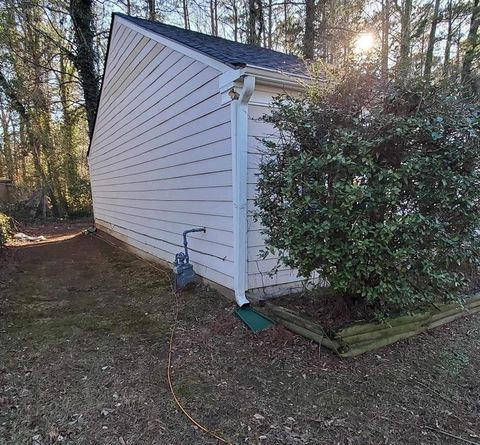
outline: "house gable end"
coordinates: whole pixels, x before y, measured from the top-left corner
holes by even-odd
[[[139,51],[139,44],[145,46],[147,41],[161,45],[166,48],[198,61],[217,70],[221,73],[231,70],[229,66],[210,57],[181,44],[143,28],[133,23],[114,13],[112,19],[107,47],[104,71],[102,78],[97,111],[88,149],[87,154],[87,158],[91,155],[95,142],[97,126],[105,101],[105,92],[110,87],[110,83],[117,72],[117,69],[128,56],[127,52],[135,51]],[[125,52],[118,58],[122,51]]]
[[[136,24],[131,21],[126,19],[122,16],[113,13],[114,20],[147,37],[159,43],[205,64],[222,72],[228,71],[232,67],[210,56],[188,46],[145,28]]]

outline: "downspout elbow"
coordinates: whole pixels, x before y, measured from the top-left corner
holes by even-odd
[[[239,98],[239,102],[243,105],[248,105],[249,102],[251,98],[255,88],[255,77],[251,76],[246,76],[244,79],[243,86],[241,90]]]

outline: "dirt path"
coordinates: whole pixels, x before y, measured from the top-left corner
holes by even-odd
[[[90,236],[79,234],[80,227],[73,225],[67,230],[52,231],[47,243],[10,248],[3,260],[3,273],[0,277],[0,444],[60,444],[202,444],[215,443],[191,425],[173,403],[166,386],[165,371],[169,332],[173,318],[173,299],[167,277],[141,261]],[[354,360],[340,360],[307,341],[278,327],[257,335],[250,334],[232,314],[234,306],[213,291],[197,289],[179,296],[180,316],[174,351],[174,385],[179,397],[196,418],[238,444],[462,444],[458,440],[427,428],[440,429],[480,444],[480,389],[478,382],[480,367],[480,316],[473,316],[432,332]]]

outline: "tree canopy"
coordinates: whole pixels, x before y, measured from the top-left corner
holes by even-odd
[[[330,66],[340,66],[367,58],[377,66],[385,80],[421,76],[427,79],[447,78],[452,85],[466,85],[465,94],[478,96],[479,0],[340,0],[304,0],[297,2],[290,0],[117,0],[4,0],[0,9],[0,176],[6,176],[28,189],[45,188],[58,215],[72,214],[88,207],[89,197],[88,175],[85,155],[95,116],[111,15],[115,11],[163,22],[246,43],[254,44],[297,55],[309,60],[321,61]]]

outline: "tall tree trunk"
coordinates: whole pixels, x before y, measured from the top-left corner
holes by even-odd
[[[62,161],[65,178],[64,178],[67,195],[71,198],[77,194],[75,190],[79,183],[79,178],[77,166],[77,160],[75,155],[74,136],[74,118],[69,104],[71,100],[71,92],[70,87],[72,79],[72,67],[68,65],[63,55],[60,55],[59,93],[63,116],[62,131],[62,146],[64,154]],[[65,206],[67,213],[69,209],[67,201],[65,198]]]
[[[410,61],[411,65],[411,70],[417,67],[418,65],[418,72],[421,76],[424,71],[425,54],[427,45],[425,32],[424,34],[423,32],[420,37],[421,44],[420,45],[420,50],[417,55],[418,55],[418,58],[419,62],[415,65],[413,65],[412,60]]]
[[[462,69],[461,78],[462,83],[470,93],[477,94],[478,90],[477,80],[473,73],[473,65],[478,47],[479,41],[478,33],[480,22],[480,0],[474,0],[473,2],[470,26],[468,35]]]
[[[2,100],[0,100],[0,115],[2,128],[3,138],[3,155],[5,163],[5,169],[2,173],[6,175],[9,178],[13,180],[15,179],[14,159],[13,159],[10,129],[10,114],[6,108]]]
[[[147,0],[148,14],[148,19],[153,21],[156,20],[156,15],[155,0]]]
[[[215,32],[215,36],[218,36],[218,21],[219,23],[218,16],[218,0],[214,0],[214,14]]]
[[[256,44],[256,4],[255,0],[248,0],[248,26],[247,43],[252,44]]]
[[[237,0],[233,0],[232,4],[233,18],[234,37],[234,41],[237,42],[238,40],[238,13]]]
[[[273,2],[272,0],[268,0],[268,11],[267,32],[267,47],[271,49],[273,46],[272,36],[273,30]]]
[[[267,31],[265,26],[263,26],[262,33],[262,46],[264,47],[268,47],[267,42]]]
[[[382,0],[382,35],[381,58],[381,63],[382,77],[386,80],[388,80],[388,73],[389,51],[389,44],[390,22],[390,0]]]
[[[19,149],[18,137],[17,132],[16,123],[12,112],[11,114],[11,125],[12,129],[11,133],[12,137],[12,150],[14,154],[13,159],[14,163],[14,167],[15,177],[17,179],[21,177],[20,170],[21,172],[20,166],[23,155]]]
[[[211,34],[215,36],[218,36],[218,0],[210,0],[209,7],[210,5],[210,10],[211,30]]]
[[[213,7],[214,0],[210,0],[209,2],[210,16],[211,34],[211,35],[215,35],[215,31],[214,16],[214,5]]]
[[[49,49],[38,30],[43,17],[40,8],[32,7],[25,11],[23,27],[25,31],[25,47],[30,57],[31,63],[31,73],[29,73],[33,79],[33,89],[31,97],[31,105],[33,112],[30,116],[31,128],[38,147],[37,171],[43,171],[42,182],[48,189],[54,211],[57,216],[66,216],[66,199],[60,181],[58,158],[53,141],[51,96],[48,89],[49,71],[45,70],[43,62],[45,55],[42,51],[47,51],[47,57]]]
[[[305,30],[303,42],[303,54],[306,59],[313,60],[314,56],[314,44],[315,36],[314,32],[315,10],[315,0],[306,0],[305,19]]]
[[[3,151],[5,162],[5,168],[6,166],[5,172],[7,177],[12,180],[16,179],[15,176],[14,162],[13,159],[11,145],[11,138],[8,123],[2,117],[3,144]]]
[[[412,4],[413,0],[404,0],[402,11],[401,20],[400,50],[399,58],[397,66],[397,70],[401,76],[408,76],[410,69],[410,54],[411,32],[411,26]]]
[[[248,0],[248,26],[247,43],[255,43],[257,31],[256,30],[256,17],[255,0]]]
[[[319,0],[317,3],[317,11],[316,15],[318,24],[316,36],[316,39],[319,57],[327,61],[328,47],[326,35],[327,25],[326,11],[327,1],[329,0]]]
[[[248,0],[248,28],[247,43],[257,45],[261,45],[261,39],[263,32],[263,6],[261,0]]]
[[[36,133],[33,127],[33,120],[30,115],[18,94],[0,70],[0,88],[8,98],[12,107],[18,114],[22,123],[23,133],[22,131],[24,141],[22,145],[28,147],[28,151],[32,154],[32,158],[35,170],[37,174],[37,185],[46,184],[46,176],[41,161],[41,150],[39,138]]]
[[[433,63],[433,56],[436,39],[436,31],[439,18],[440,0],[435,0],[434,10],[433,13],[431,26],[426,53],[424,71],[424,78],[428,80],[431,76],[432,67]]]
[[[19,117],[19,134],[20,144],[22,155],[21,159],[22,169],[22,182],[27,183],[27,172],[26,163],[25,159],[27,154],[27,148],[28,142],[27,144],[26,128],[26,124],[22,115],[22,114],[18,113]]]
[[[3,138],[3,142],[2,146],[3,150],[3,157],[5,162],[4,166],[4,170],[2,170],[2,175],[4,175],[10,179],[15,180],[15,175],[14,162],[12,154],[10,133],[7,126],[6,129],[2,121]]]
[[[79,74],[82,86],[84,96],[88,125],[90,136],[92,135],[93,131],[99,94],[99,86],[96,67],[97,55],[94,43],[94,23],[93,0],[70,0],[70,13],[75,37],[76,51],[72,61]]]
[[[183,14],[184,24],[184,28],[188,30],[190,29],[189,11],[188,4],[188,0],[183,0],[183,4],[182,2],[183,8]]]
[[[444,77],[448,77],[450,69],[450,60],[451,48],[453,36],[453,15],[452,0],[449,0],[447,7],[447,22],[448,20],[447,29],[447,33],[444,53],[443,70]]]

